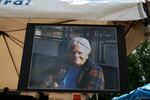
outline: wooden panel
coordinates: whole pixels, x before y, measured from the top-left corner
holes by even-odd
[[[126,36],[126,41],[127,55],[129,55],[134,49],[138,47],[138,45],[144,41],[146,40],[144,39],[146,39],[144,34],[146,30],[146,28],[143,24],[139,23],[137,24],[131,28],[131,29]]]

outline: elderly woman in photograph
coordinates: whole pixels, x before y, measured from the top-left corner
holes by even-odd
[[[80,37],[75,37],[71,39],[68,44],[68,54],[67,58],[68,62],[68,66],[69,66],[63,78],[58,85],[58,87],[63,88],[81,89],[96,89],[103,90],[104,88],[104,77],[102,68],[98,65],[93,62],[89,61],[89,59],[88,58],[91,51],[91,47],[89,41],[87,39]]]
[[[65,61],[65,64],[62,66],[66,66],[59,69],[61,70],[57,73],[59,74],[54,75],[54,77],[50,77],[52,81],[51,87],[63,89],[81,89],[98,90],[103,90],[104,88],[104,77],[102,68],[97,64],[93,62],[92,62],[88,59],[89,57],[90,51],[91,53],[91,48],[90,44],[88,40],[82,37],[72,37],[68,43],[67,50],[67,56],[65,60],[67,60],[67,64]]]

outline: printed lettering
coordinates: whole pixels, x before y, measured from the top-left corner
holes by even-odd
[[[0,4],[7,5],[29,5],[31,2],[31,0],[0,0]]]
[[[17,5],[22,5],[23,4],[23,0],[17,0],[12,4]]]
[[[4,3],[4,5],[8,5],[6,4],[13,2],[10,0],[6,0]]]
[[[24,5],[29,5],[31,1],[32,0],[27,0],[26,4]]]

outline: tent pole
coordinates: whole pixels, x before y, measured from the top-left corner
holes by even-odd
[[[15,43],[22,48],[24,47],[17,42],[15,42],[18,41],[18,40],[15,39],[14,37],[11,36],[8,36],[9,39],[12,40]],[[15,40],[16,40],[16,41]],[[20,41],[19,42],[20,42]],[[23,43],[22,44],[23,44]]]
[[[8,51],[12,61],[15,68],[15,70],[17,74],[18,78],[19,77],[19,73],[15,64],[14,60],[12,56],[12,54],[10,50],[9,46],[6,39],[5,34],[3,34],[3,37],[5,42],[8,49]]]

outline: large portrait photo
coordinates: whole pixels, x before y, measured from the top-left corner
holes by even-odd
[[[125,47],[123,33],[118,32],[123,32],[122,27],[117,26],[87,25],[82,25],[50,24],[30,24],[30,22],[27,26],[26,36],[21,68],[19,81],[18,88],[20,90],[32,90],[55,91],[119,91],[123,90],[122,88],[122,84],[127,81],[126,76],[126,58],[125,51]]]

